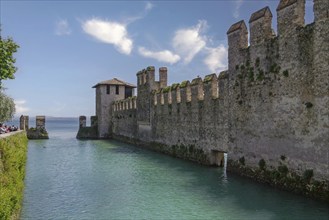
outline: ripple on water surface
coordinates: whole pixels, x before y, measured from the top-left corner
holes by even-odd
[[[48,129],[51,138],[47,140],[29,141],[26,183],[22,215],[22,219],[329,219],[329,209],[326,204],[264,186],[225,172],[220,168],[210,168],[155,153],[114,141],[80,141],[75,139],[76,123],[59,130],[59,126]]]

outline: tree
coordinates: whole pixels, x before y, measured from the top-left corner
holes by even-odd
[[[13,116],[15,112],[15,104],[13,100],[13,99],[6,95],[3,91],[2,84],[2,80],[11,79],[15,79],[14,75],[17,70],[17,69],[14,64],[15,64],[16,60],[13,56],[13,54],[18,51],[17,50],[19,47],[11,38],[3,39],[1,35],[1,28],[0,31],[0,122],[4,122],[10,120]]]
[[[11,38],[3,39],[0,32],[0,88],[2,87],[1,81],[7,79],[15,79],[14,75],[18,68],[14,66],[16,60],[13,56],[13,54],[18,51],[17,50],[19,47]]]
[[[13,118],[15,111],[15,104],[12,98],[11,98],[5,94],[0,89],[0,122],[4,122],[9,120]]]

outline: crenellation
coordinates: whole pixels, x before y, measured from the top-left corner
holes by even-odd
[[[157,90],[156,94],[155,92],[156,97],[157,107],[161,105],[161,94],[160,90]]]
[[[204,88],[209,87],[210,84],[210,89],[204,89],[205,96],[210,97],[212,98],[210,99],[217,99],[219,96],[219,92],[218,79],[216,74],[215,73],[205,76],[205,77],[203,81],[204,85]]]
[[[181,97],[180,88],[180,84],[172,84],[172,90],[171,88],[172,94],[172,102],[175,103],[175,102],[177,103],[181,103]]]
[[[167,68],[165,67],[160,67],[159,70],[159,84],[160,88],[164,88],[167,87]]]
[[[203,85],[203,81],[201,77],[200,77],[193,79],[191,83],[191,90],[192,90],[191,92],[192,96],[195,95],[196,99],[197,100],[199,101],[204,99],[204,92]],[[192,91],[195,90],[195,92]]]
[[[153,105],[156,106],[157,106],[157,102],[158,104],[157,99],[157,92],[156,94],[155,89],[152,94],[153,94]]]
[[[324,21],[326,21],[328,26],[329,14],[329,1],[327,0],[314,0],[313,10],[314,12],[314,20],[316,23]]]
[[[291,37],[291,35],[295,35],[297,26],[298,27],[303,27],[305,24],[305,0],[280,0],[279,4],[277,8],[277,25],[278,35],[281,37]]]
[[[126,110],[125,106],[126,108],[125,103],[125,102],[126,101],[122,100],[119,102],[121,103],[122,111],[125,111]]]
[[[80,116],[79,119],[79,128],[87,127],[86,126],[86,116]]]
[[[172,104],[172,88],[171,86],[167,86],[165,89],[164,87],[165,99],[168,104]]]
[[[171,97],[170,99],[171,95],[171,91],[169,90],[170,91],[165,91],[163,90],[164,105],[167,105],[171,104]]]
[[[164,101],[165,103],[164,98],[164,94],[163,89],[160,89],[160,104],[163,105],[164,105]]]
[[[142,82],[143,78],[141,74],[143,73],[140,71],[138,71],[136,75],[137,77],[137,85],[139,86],[143,84],[143,80]]]
[[[143,70],[142,73],[142,85],[145,85],[147,82],[147,75],[145,70]]]
[[[129,100],[125,99],[127,100],[124,100],[125,108],[125,110],[129,110]]]
[[[227,32],[228,40],[228,68],[230,73],[234,75],[234,70],[235,66],[241,62],[242,57],[240,51],[242,49],[244,49],[248,47],[248,31],[245,22],[242,20],[232,25]]]
[[[184,81],[180,84],[179,88],[180,86],[181,102],[191,102],[191,88],[190,81],[186,80],[188,81]]]
[[[45,116],[36,116],[36,129],[45,129],[45,122],[46,120]]]
[[[93,128],[97,128],[98,126],[98,117],[96,116],[91,116],[90,119],[92,129]]]
[[[111,104],[112,106],[112,110],[115,112],[121,111],[132,110],[136,109],[136,96],[132,97],[130,97],[126,99],[115,101]]]
[[[269,39],[273,38],[272,29],[272,16],[273,18],[271,11],[269,7],[265,7],[265,8],[259,10],[251,15],[251,17],[249,21],[250,35],[250,44],[251,48],[252,46],[260,44]]]
[[[220,72],[218,76],[214,73],[201,78],[200,77],[167,86],[167,68],[159,67],[159,82],[154,79],[154,67],[150,66],[137,73],[138,96],[127,100],[114,101],[110,113],[113,138],[126,137],[134,143],[146,144],[151,148],[165,153],[206,164],[220,164],[219,152],[227,152],[229,157],[228,170],[236,168],[242,171],[248,169],[259,171],[259,161],[265,160],[269,172],[277,172],[281,163],[279,156],[290,159],[285,163],[290,173],[302,175],[306,169],[312,169],[314,173],[313,180],[328,181],[329,177],[328,158],[324,157],[328,154],[329,132],[327,128],[329,124],[329,97],[329,49],[328,0],[314,0],[315,23],[304,26],[305,0],[281,0],[277,8],[278,26],[278,35],[273,34],[271,24],[272,14],[268,6],[252,14],[249,21],[250,27],[250,47],[248,47],[248,30],[243,20],[232,25],[228,31],[228,70]],[[186,153],[178,154],[180,149],[185,149]]]

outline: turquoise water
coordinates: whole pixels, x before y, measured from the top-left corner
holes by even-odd
[[[226,172],[221,168],[211,168],[148,151],[129,145],[114,141],[80,141],[75,139],[78,123],[76,119],[55,119],[47,121],[47,129],[50,135],[50,140],[29,141],[25,194],[21,218],[26,219],[263,219],[329,219],[329,213],[328,204],[323,203],[261,185]]]

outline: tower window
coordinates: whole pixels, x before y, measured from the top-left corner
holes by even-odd
[[[109,94],[110,94],[110,85],[107,85],[106,89],[106,93]]]
[[[116,85],[116,95],[119,95],[119,85]]]

